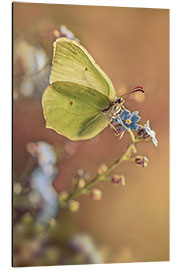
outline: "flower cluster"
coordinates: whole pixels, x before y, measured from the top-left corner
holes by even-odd
[[[137,134],[136,138],[138,139],[142,139],[146,140],[147,139],[151,139],[155,146],[159,145],[158,144],[155,131],[150,128],[149,119],[147,122],[144,126],[139,125],[138,123],[141,117],[137,114],[140,112],[136,111],[132,112],[132,113],[128,110],[122,110],[119,115],[118,115],[113,119],[112,124],[115,130],[115,133],[118,134],[123,133],[130,130],[134,131],[138,131]]]
[[[138,126],[137,122],[140,120],[140,116],[138,115],[138,111],[134,111],[132,114],[129,110],[123,110],[113,121],[113,125],[114,125],[117,131],[117,133],[124,132],[130,130],[137,130],[139,126]]]

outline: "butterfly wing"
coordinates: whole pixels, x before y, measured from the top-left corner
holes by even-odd
[[[108,125],[109,121],[108,117],[101,111],[110,107],[110,102],[108,98],[104,95],[94,89],[71,82],[58,82],[53,83],[46,88],[43,95],[42,102],[44,114],[46,121],[46,127],[53,129],[58,133],[72,140],[83,140],[90,139],[94,137],[98,134]]]
[[[95,62],[94,60],[84,47],[77,42],[66,38],[59,38],[54,42],[53,47],[54,47],[52,65],[50,77],[50,83],[58,81],[65,81],[77,83],[83,86],[86,86],[96,90],[101,93],[107,97],[112,101],[115,99],[115,90],[110,80],[107,76]]]

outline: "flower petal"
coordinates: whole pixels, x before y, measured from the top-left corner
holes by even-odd
[[[131,115],[129,111],[125,110],[123,110],[119,115],[119,117],[123,120],[125,120],[131,116],[129,115]]]
[[[137,125],[139,124],[133,123],[130,124],[130,129],[133,130],[137,130],[139,126]]]
[[[150,128],[149,121],[148,119],[147,122],[145,125],[145,127]]]
[[[151,137],[152,141],[155,146],[158,146],[158,142],[156,138],[156,134],[155,131],[150,128],[149,120],[147,120],[147,122],[144,126],[144,128],[147,134]]]
[[[126,132],[124,131],[128,131],[128,129],[127,129],[123,126],[121,126],[121,131]]]
[[[121,120],[119,118],[115,118],[113,121],[114,123],[118,123],[121,124]]]
[[[132,114],[132,116],[136,115],[140,112],[137,111],[134,111]]]
[[[156,138],[154,138],[156,137],[152,138],[153,144],[157,147],[158,146],[158,142]]]
[[[131,121],[136,123],[137,122],[139,121],[141,117],[137,115],[133,115],[131,119]]]

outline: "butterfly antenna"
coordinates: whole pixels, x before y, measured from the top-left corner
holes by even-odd
[[[120,97],[123,97],[136,92],[140,92],[144,93],[145,91],[144,92],[144,87],[140,86],[138,86],[132,89],[127,93],[124,94]]]

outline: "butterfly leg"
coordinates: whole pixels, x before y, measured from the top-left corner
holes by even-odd
[[[111,123],[110,121],[109,124],[110,128],[114,129],[117,133],[117,130]]]
[[[125,132],[122,132],[119,137],[119,139],[123,139],[122,138]]]

